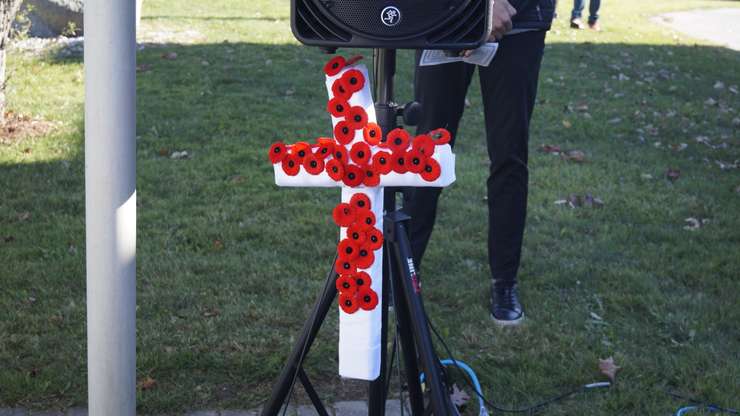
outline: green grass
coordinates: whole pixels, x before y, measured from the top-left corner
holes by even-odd
[[[492,326],[486,310],[489,283],[486,256],[485,150],[481,99],[475,82],[456,149],[458,182],[443,194],[438,224],[425,261],[425,299],[431,317],[459,357],[476,368],[487,393],[502,405],[524,404],[598,378],[597,359],[613,356],[621,368],[616,389],[577,398],[547,408],[545,414],[669,414],[682,404],[662,392],[669,389],[735,408],[740,407],[740,304],[740,201],[738,169],[720,170],[715,162],[740,160],[739,96],[713,87],[716,81],[740,85],[740,54],[648,24],[650,15],[672,10],[733,5],[722,1],[625,1],[605,3],[602,34],[570,31],[561,18],[549,35],[530,145],[531,192],[521,280],[528,321],[522,328],[504,332]],[[265,153],[271,141],[315,137],[328,132],[321,68],[326,56],[295,43],[289,29],[288,2],[219,0],[173,4],[162,0],[146,0],[141,39],[174,36],[179,43],[148,46],[139,52],[138,62],[152,67],[138,76],[138,379],[156,379],[154,388],[139,392],[138,403],[141,414],[169,414],[193,408],[250,408],[265,398],[322,284],[337,236],[329,212],[339,197],[337,190],[278,189]],[[59,123],[54,133],[0,148],[0,407],[61,408],[86,405],[84,232],[83,71],[80,58],[33,57],[11,54],[10,109]],[[363,383],[340,381],[336,375],[336,309],[332,311],[308,362],[309,371],[327,400],[354,399],[364,394]],[[553,203],[572,193],[590,193],[606,202],[602,209],[570,209]],[[575,164],[537,150],[543,143],[586,152],[587,163]],[[411,97],[411,53],[399,56],[398,97]],[[710,220],[694,232],[683,228],[688,217]],[[173,161],[159,153],[186,150],[192,158]],[[727,147],[714,150],[694,140],[701,135]],[[681,177],[673,183],[664,178],[667,168],[680,169]],[[165,52],[177,52],[177,60],[160,59]],[[688,143],[684,151],[671,150],[671,146]],[[566,2],[561,2],[560,16],[567,16]],[[704,105],[710,96],[720,105]],[[588,115],[576,109],[585,103]]]

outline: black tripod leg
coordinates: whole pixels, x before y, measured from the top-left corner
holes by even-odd
[[[402,285],[397,263],[394,254],[393,258],[387,259],[392,266],[392,277],[395,311],[398,327],[399,336],[401,343],[401,348],[407,381],[408,391],[412,415],[417,416],[423,415],[424,411],[423,395],[419,378],[418,360],[410,317]]]
[[[425,375],[425,381],[430,391],[430,401],[432,412],[437,416],[458,414],[456,410],[452,404],[444,381],[442,369],[434,349],[426,315],[420,293],[421,289],[415,269],[405,224],[410,218],[399,210],[385,216],[385,238],[392,243],[399,274],[394,275],[394,279],[400,280],[418,353]]]
[[[307,354],[329,310],[334,303],[337,292],[335,284],[336,280],[336,272],[333,265],[321,295],[314,307],[310,317],[305,323],[300,336],[293,350],[274,387],[270,398],[263,407],[262,416],[275,416],[279,414],[287,396],[297,377],[297,373],[301,366],[303,360]]]
[[[389,254],[385,246],[383,248],[383,263],[382,274],[383,284],[381,306],[382,310],[381,325],[381,329],[380,374],[378,378],[370,383],[369,387],[368,416],[385,416],[385,405],[387,398],[387,379],[389,376],[387,361],[387,338],[389,299],[389,293],[388,264],[387,259]]]

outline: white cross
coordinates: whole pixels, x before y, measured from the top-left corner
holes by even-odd
[[[383,231],[383,194],[385,186],[446,187],[455,181],[455,157],[449,145],[436,145],[433,157],[440,165],[441,171],[440,177],[431,182],[422,179],[419,174],[411,173],[401,174],[394,172],[381,176],[380,183],[377,187],[349,187],[332,179],[325,171],[317,175],[310,175],[302,166],[298,175],[290,176],[283,171],[280,162],[274,165],[275,178],[277,186],[294,187],[341,187],[342,202],[348,203],[354,194],[363,193],[369,197],[376,220],[375,228]],[[380,373],[381,336],[381,306],[370,311],[360,310],[352,314],[348,314],[340,310],[339,346],[339,374],[343,377],[365,380],[375,380]],[[349,101],[350,106],[361,106],[367,114],[369,122],[376,122],[376,117],[367,68],[363,65],[353,65],[332,76],[326,76],[326,85],[329,97],[333,99],[332,86],[348,69],[358,69],[366,79],[364,87],[352,95]],[[383,252],[382,247],[374,252],[375,262],[365,270],[372,278],[372,288],[378,296],[378,305],[382,305],[382,276]],[[357,142],[364,141],[362,129],[355,131],[354,139],[346,148]],[[343,119],[331,116],[334,128]],[[346,230],[343,226],[340,230],[340,240],[345,239]],[[372,151],[388,150],[371,146]]]

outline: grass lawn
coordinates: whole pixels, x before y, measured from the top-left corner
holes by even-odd
[[[575,398],[546,408],[546,415],[667,415],[683,404],[664,393],[667,389],[737,409],[740,405],[740,173],[737,166],[740,155],[740,54],[648,24],[650,16],[672,10],[737,5],[728,1],[626,0],[605,3],[602,34],[567,29],[568,2],[560,2],[560,18],[549,35],[530,145],[530,205],[521,280],[528,321],[522,328],[502,331],[493,326],[488,315],[485,181],[487,169],[481,100],[475,80],[456,150],[458,182],[443,193],[439,221],[424,264],[425,298],[431,318],[458,356],[476,369],[487,394],[502,405],[524,404],[600,378],[597,359],[612,356],[621,367],[616,388]],[[327,56],[296,44],[289,30],[288,0],[177,2],[146,0],[140,38],[148,45],[139,52],[138,99],[138,347],[139,411],[143,414],[172,414],[191,408],[252,408],[265,398],[321,286],[335,246],[336,232],[329,212],[340,197],[337,190],[277,189],[265,152],[272,141],[316,137],[329,132],[321,68]],[[9,103],[13,111],[43,118],[56,126],[52,134],[0,145],[0,406],[52,409],[86,405],[84,232],[83,73],[81,57],[34,56],[16,51],[10,55]],[[336,375],[336,312],[334,308],[309,359],[307,367],[327,401],[364,397],[364,383],[341,381]],[[411,52],[399,56],[398,97],[411,97]],[[587,193],[604,201],[603,207],[568,207],[554,202]],[[540,150],[543,144],[584,152],[586,161],[580,164]],[[695,218],[702,226],[688,231],[686,218]],[[177,161],[168,155],[187,150],[189,158]],[[676,181],[665,178],[669,169],[681,171]]]

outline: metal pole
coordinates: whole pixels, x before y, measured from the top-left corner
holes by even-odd
[[[135,187],[136,157],[135,133],[136,125],[136,83],[135,2],[130,0],[85,0],[84,12],[85,42],[84,54],[85,70],[85,151],[87,287],[88,405],[90,416],[134,416],[136,408],[136,260],[136,191]]]

